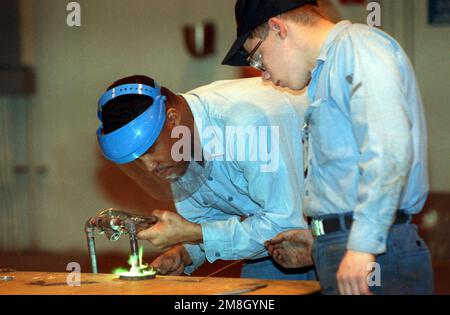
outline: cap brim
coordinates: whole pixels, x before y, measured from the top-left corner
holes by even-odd
[[[222,61],[222,65],[239,66],[247,66],[246,57],[247,57],[247,53],[243,47],[243,46],[247,39],[250,35],[250,31],[237,38],[228,52],[226,56]]]

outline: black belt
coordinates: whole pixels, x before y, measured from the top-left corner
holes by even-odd
[[[350,231],[353,220],[353,213],[348,213],[341,215],[336,215],[331,217],[321,218],[308,218],[308,222],[311,226],[312,231],[314,236],[319,236],[340,231],[344,230],[343,229],[340,221],[342,218],[346,229]],[[411,215],[406,213],[403,211],[397,211],[396,216],[394,221],[394,225],[403,224],[408,223],[411,219]]]

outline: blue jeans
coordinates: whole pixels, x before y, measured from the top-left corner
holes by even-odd
[[[317,281],[317,278],[314,267],[301,268],[297,269],[290,269],[284,268],[278,265],[271,257],[264,258],[255,260],[250,260],[246,261],[242,268],[241,273],[241,278],[267,279],[268,280],[302,280]]]
[[[392,227],[388,236],[386,253],[377,256],[376,261],[380,267],[380,286],[373,286],[369,287],[372,293],[380,295],[418,295],[433,294],[434,290],[433,274],[430,255],[427,246],[418,234],[416,225],[410,224],[399,224]],[[343,231],[321,236],[316,238],[313,245],[313,257],[316,264],[316,269],[321,285],[322,294],[329,295],[334,295],[339,294],[336,277],[337,271],[341,261],[346,251],[346,247],[349,235],[349,231]]]

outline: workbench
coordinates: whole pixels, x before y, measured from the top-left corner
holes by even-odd
[[[0,277],[10,277],[8,281],[0,281],[0,295],[224,295],[231,294],[238,295],[242,294],[249,295],[306,295],[318,293],[320,289],[319,283],[314,281],[290,281],[232,278],[215,278],[179,276],[157,276],[153,279],[136,281],[122,280],[111,274],[90,274],[84,273],[80,274],[80,286],[69,286],[67,280],[69,273],[33,272],[17,272],[1,273]],[[74,278],[69,276],[69,280]]]

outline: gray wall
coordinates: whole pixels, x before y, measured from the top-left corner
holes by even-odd
[[[0,4],[0,37],[2,44],[0,51],[0,65],[5,64],[12,64],[17,65],[20,61],[20,44],[19,40],[20,36],[20,30],[18,26],[18,22],[20,13],[19,7],[16,0],[3,0]],[[3,47],[4,43],[8,43],[8,45]]]

